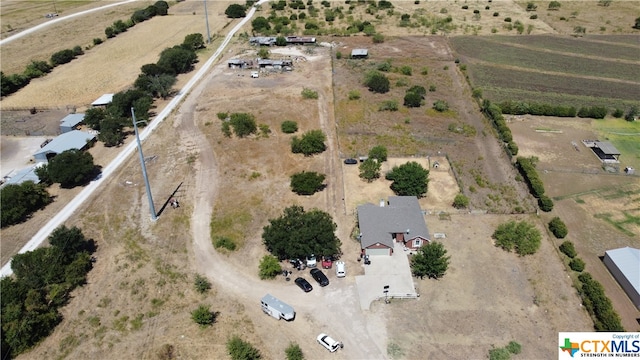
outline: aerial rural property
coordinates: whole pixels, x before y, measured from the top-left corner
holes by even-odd
[[[554,359],[562,347],[559,332],[640,332],[640,47],[640,3],[620,0],[556,1],[391,1],[387,0],[99,1],[3,2],[0,6],[1,97],[0,104],[2,358],[43,359],[172,359]]]

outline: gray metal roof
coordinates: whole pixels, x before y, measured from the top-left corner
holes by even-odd
[[[93,102],[90,104],[93,106],[101,106],[110,104],[112,102],[114,94],[104,94],[101,96]]]
[[[620,155],[620,151],[619,151],[609,142],[604,142],[596,141],[595,144],[604,154],[611,155]]]
[[[393,241],[392,234],[397,233],[405,233],[405,240],[409,240],[417,237],[421,237],[425,239],[430,239],[428,229],[420,206],[417,197],[413,196],[393,196],[389,198],[388,205],[382,206],[377,206],[370,203],[358,206],[358,219],[361,235],[361,247],[366,248],[377,243],[393,248]]]
[[[611,259],[633,287],[637,293],[640,293],[640,249],[637,249],[629,247],[620,248],[606,251],[605,254]]]
[[[61,120],[61,122],[60,126],[63,127],[74,127],[80,123],[84,120],[85,114],[81,113],[79,114],[70,114]]]
[[[77,130],[72,130],[72,131],[59,135],[45,146],[35,153],[34,156],[40,154],[53,153],[58,154],[71,149],[81,149],[85,147],[88,141],[94,140],[95,136],[91,134]]]
[[[31,181],[38,185],[40,181],[39,177],[35,174],[35,170],[38,165],[32,165],[32,166],[19,170],[6,181],[5,184],[13,184],[18,185],[22,183],[27,181]]]
[[[352,56],[368,56],[368,50],[366,49],[353,49],[351,53]]]

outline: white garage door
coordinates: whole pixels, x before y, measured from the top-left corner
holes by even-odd
[[[389,256],[390,254],[390,249],[386,248],[378,248],[376,249],[366,249],[366,254],[369,255],[385,255]]]

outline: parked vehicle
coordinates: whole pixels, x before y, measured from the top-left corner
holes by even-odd
[[[327,335],[328,334],[321,333],[317,338],[317,342],[320,344],[329,351],[334,352],[338,350],[338,348],[343,348],[343,344]]]
[[[251,78],[257,78],[259,77],[259,73],[258,71],[254,71],[252,72],[251,73]]]
[[[332,257],[328,256],[324,256],[326,257],[323,257],[322,264],[323,269],[329,269],[331,268],[333,264],[333,261]]]
[[[310,254],[312,255],[307,256],[306,261],[306,266],[310,268],[315,268],[317,265],[317,260],[315,255],[314,254]]]
[[[346,275],[346,265],[343,261],[340,261],[336,262],[336,275],[338,278],[345,277]]]
[[[318,282],[321,287],[327,286],[329,284],[329,280],[326,276],[320,269],[314,268],[315,269],[311,269],[310,273],[313,278]]]
[[[303,270],[306,268],[306,264],[301,260],[299,259],[293,259],[289,261],[293,266],[295,269],[299,270]]]
[[[284,319],[288,321],[295,319],[295,313],[294,308],[269,294],[266,294],[261,300],[261,305],[263,312],[277,319]]]
[[[309,282],[305,279],[301,277],[299,277],[295,279],[295,281],[296,285],[301,288],[304,292],[309,292],[313,290],[313,288]]]
[[[344,160],[344,163],[348,165],[353,165],[358,163],[357,159],[349,158]]]

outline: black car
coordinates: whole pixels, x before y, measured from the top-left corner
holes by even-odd
[[[315,269],[311,269],[310,273],[313,278],[319,283],[321,287],[327,286],[329,284],[329,280],[326,276],[320,269],[314,268]]]
[[[312,291],[314,289],[313,288],[309,282],[306,279],[299,277],[295,279],[296,286],[297,284],[303,291],[308,292]]]
[[[348,165],[353,165],[358,163],[357,159],[349,158],[344,160],[344,163]]]

